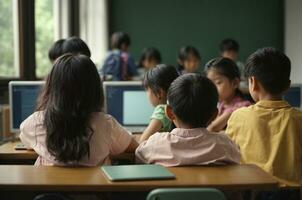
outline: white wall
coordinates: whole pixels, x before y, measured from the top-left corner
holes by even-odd
[[[291,77],[292,83],[302,83],[302,0],[285,0],[285,53],[290,57],[292,65]]]
[[[91,58],[98,66],[100,62],[101,63],[105,56],[108,49],[108,23],[107,0],[80,0],[80,37],[86,42],[90,49],[92,54]]]

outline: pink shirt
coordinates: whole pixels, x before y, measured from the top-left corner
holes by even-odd
[[[43,120],[44,116],[43,111],[39,111],[41,112],[36,112],[30,116],[22,123],[20,127],[21,131],[20,138],[23,144],[35,150],[39,156],[36,161],[35,165],[73,165],[92,166],[96,166],[106,164],[110,164],[109,155],[113,155],[121,153],[128,147],[133,137],[112,117],[101,112],[93,114],[91,121],[91,126],[94,131],[91,137],[90,142],[90,157],[85,157],[77,163],[60,163],[48,152],[45,141],[46,139],[46,132],[43,126]]]
[[[225,134],[213,133],[209,132],[206,128],[186,129],[176,128],[169,133],[168,132],[160,133],[156,133],[147,140],[140,144],[136,151],[136,157],[139,162],[154,164],[159,164],[168,167],[186,165],[199,165],[218,164],[239,163],[241,156],[238,148]]]
[[[218,106],[218,112],[219,110],[218,116],[219,116],[225,113],[231,113],[239,108],[243,107],[247,107],[251,105],[251,102],[247,100],[245,100],[239,96],[236,96],[231,102],[231,103],[227,105],[224,103],[219,103]]]

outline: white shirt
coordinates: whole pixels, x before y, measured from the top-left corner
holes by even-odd
[[[159,164],[167,167],[185,165],[199,165],[218,164],[239,163],[241,158],[239,150],[235,143],[230,140],[224,133],[212,133],[203,128],[187,129],[175,128],[170,133],[166,132],[162,133],[156,133],[147,140],[140,144],[136,151],[136,157],[138,162]]]
[[[90,157],[85,157],[77,163],[59,163],[48,151],[46,145],[46,131],[43,125],[44,117],[44,111],[40,111],[34,113],[30,116],[22,123],[20,127],[21,131],[20,138],[23,144],[35,150],[39,156],[35,164],[36,165],[75,165],[92,166],[96,166],[104,164],[110,164],[109,155],[114,155],[122,153],[129,145],[132,139],[132,136],[112,117],[101,112],[94,113],[91,120],[91,127],[94,131],[91,137],[90,142]]]

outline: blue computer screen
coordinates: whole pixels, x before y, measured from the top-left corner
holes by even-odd
[[[286,93],[285,92],[284,98],[291,106],[300,108],[301,106],[301,87],[297,87],[299,86],[295,87],[290,87]]]
[[[147,95],[142,86],[122,86],[113,85],[111,86],[107,86],[105,91],[106,95],[106,103],[107,113],[111,115],[121,124],[125,126],[143,126],[148,125],[149,121],[150,121],[150,117],[154,109],[147,99]]]
[[[36,105],[37,98],[40,91],[40,85],[13,85],[12,88],[12,117],[12,128],[15,129],[19,129],[20,125],[22,122],[24,120],[30,115],[34,112]]]

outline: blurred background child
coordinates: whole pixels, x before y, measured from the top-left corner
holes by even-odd
[[[133,76],[137,75],[137,68],[135,64],[134,58],[130,55],[129,50],[129,49],[131,42],[130,38],[128,34],[123,32],[117,32],[112,35],[111,40],[111,50],[109,51],[107,56],[101,69],[99,70],[104,80],[123,81],[131,80]]]
[[[178,61],[178,66],[177,68],[180,74],[191,73],[197,72],[198,69],[201,61],[201,57],[198,51],[195,47],[191,46],[183,46],[179,51],[178,58],[177,63]]]

